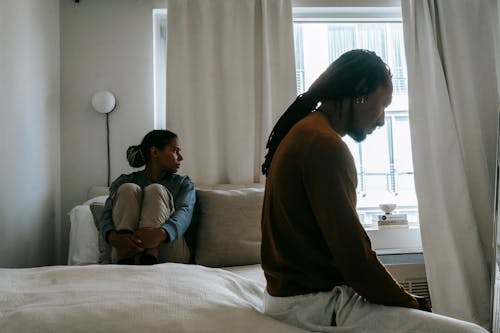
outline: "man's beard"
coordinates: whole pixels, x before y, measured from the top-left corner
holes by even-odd
[[[365,140],[366,139],[366,135],[362,130],[355,128],[352,128],[348,129],[348,135],[354,140],[359,143]]]
[[[359,143],[360,142],[364,141],[366,138],[366,134],[361,129],[356,127],[354,120],[354,112],[352,104],[351,105],[350,111],[348,115],[347,130],[347,134],[354,140]]]

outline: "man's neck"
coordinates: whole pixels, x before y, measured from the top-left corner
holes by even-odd
[[[328,103],[321,106],[318,110],[328,121],[333,129],[341,136],[346,135],[348,130],[350,111],[350,105],[346,100],[340,105],[335,105]]]

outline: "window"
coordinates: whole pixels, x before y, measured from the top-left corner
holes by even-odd
[[[417,224],[418,211],[414,185],[408,110],[408,90],[402,26],[401,20],[391,14],[385,17],[383,12],[366,8],[342,8],[338,11],[334,8],[294,8],[294,32],[296,63],[297,93],[303,93],[325,68],[347,50],[359,48],[375,51],[391,68],[394,90],[392,103],[386,110],[385,126],[378,129],[360,144],[346,136],[344,138],[355,160],[358,176],[358,212],[361,222],[367,226],[372,226],[374,216],[381,213],[378,205],[382,203],[397,203],[397,212],[407,214],[410,224]],[[373,12],[377,14],[376,18],[366,16]]]
[[[166,129],[166,46],[167,24],[167,13],[166,9],[153,9],[153,62],[154,94],[154,129]]]

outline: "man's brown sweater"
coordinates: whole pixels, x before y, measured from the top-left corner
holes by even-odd
[[[357,176],[354,162],[347,146],[333,129],[325,116],[319,112],[314,112],[303,119],[294,126],[281,142],[275,154],[267,177],[262,218],[262,245],[261,249],[262,265],[267,281],[267,290],[271,296],[283,297],[331,290],[338,285],[347,285],[371,302],[388,305],[418,308],[418,304],[415,298],[404,290],[392,277],[378,259],[371,247],[371,242],[359,221],[356,209],[356,192]]]

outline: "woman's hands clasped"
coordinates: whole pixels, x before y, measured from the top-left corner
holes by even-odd
[[[163,242],[168,241],[168,235],[164,228],[139,228],[134,234],[141,242],[142,246],[147,249],[156,248]]]
[[[145,249],[142,245],[142,240],[138,238],[135,234],[129,233],[118,233],[112,230],[109,234],[108,239],[111,245],[116,249],[117,255],[119,259],[132,257],[139,253],[143,252]]]
[[[159,228],[141,228],[133,233],[118,233],[115,231],[111,231],[108,237],[110,244],[116,249],[118,258],[127,258],[135,256],[136,254],[144,252],[145,250],[159,247],[161,243],[168,240],[168,233],[161,227]]]

